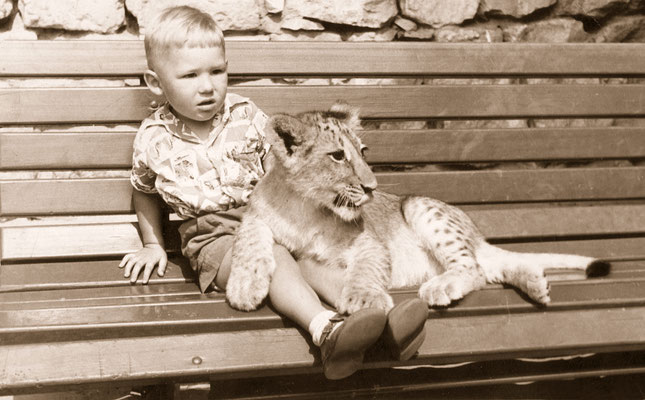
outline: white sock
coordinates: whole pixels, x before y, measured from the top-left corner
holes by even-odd
[[[323,338],[322,337],[323,332],[326,326],[330,323],[330,319],[336,315],[336,313],[329,310],[325,310],[316,315],[312,320],[309,325],[308,329],[312,337],[313,342],[316,346],[320,346]],[[342,324],[342,320],[334,325],[330,334]]]

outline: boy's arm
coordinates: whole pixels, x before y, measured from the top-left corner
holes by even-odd
[[[137,279],[143,267],[143,283],[147,284],[152,273],[156,265],[159,266],[157,272],[159,276],[163,276],[167,265],[167,256],[164,243],[162,229],[162,209],[157,194],[149,194],[133,189],[133,199],[134,207],[136,212],[144,247],[136,252],[125,255],[118,267],[125,267],[125,271],[124,276],[134,283]]]

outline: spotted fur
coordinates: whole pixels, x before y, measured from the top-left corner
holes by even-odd
[[[433,306],[445,306],[488,283],[506,283],[518,287],[537,303],[549,303],[549,285],[544,273],[545,268],[606,269],[608,265],[592,258],[574,255],[513,253],[488,244],[475,225],[463,211],[438,200],[424,197],[401,197],[376,190],[376,178],[362,156],[364,147],[356,133],[361,126],[355,109],[336,104],[330,111],[304,113],[296,116],[278,115],[271,119],[268,132],[276,162],[255,189],[234,245],[232,270],[227,288],[227,298],[234,307],[245,310],[255,309],[266,295],[274,267],[271,250],[273,243],[283,244],[297,257],[310,257],[319,261],[324,268],[344,268],[345,284],[336,305],[339,311],[351,313],[365,307],[391,308],[393,303],[387,289],[419,286],[419,296]]]

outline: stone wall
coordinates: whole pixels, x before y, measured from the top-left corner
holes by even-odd
[[[228,40],[284,40],[367,41],[420,40],[442,42],[645,42],[645,0],[0,0],[0,40],[49,39],[72,40],[139,40],[145,32],[147,22],[156,10],[171,4],[189,4],[197,6],[212,14],[221,25]],[[645,126],[645,119],[554,120],[523,119],[519,120],[440,121],[368,121],[365,126],[371,128],[504,128],[629,125]],[[62,78],[26,79],[12,78],[0,79],[0,87],[107,86],[142,86],[139,76],[126,79],[86,79],[81,81]],[[128,176],[128,171],[44,171],[0,172],[0,179],[75,178],[93,176]],[[401,80],[331,79],[318,79],[307,82],[299,80],[283,82],[265,80],[237,84],[374,84],[401,83]],[[549,165],[507,163],[502,165],[470,165],[465,168],[541,168]],[[29,126],[20,129],[32,131],[62,130],[66,127]],[[122,130],[122,126],[96,127],[81,127],[69,126],[69,130],[113,129]],[[440,79],[426,79],[405,84],[441,84],[446,82]],[[633,160],[605,161],[616,166],[633,165]],[[489,83],[489,80],[466,79],[463,84]],[[445,167],[432,165],[414,167],[432,170]],[[18,129],[0,126],[0,131]],[[519,83],[494,80],[495,83]],[[598,83],[597,77],[589,83]],[[125,128],[136,129],[134,124]]]
[[[151,15],[160,8],[175,3],[196,5],[213,14],[229,38],[268,40],[425,40],[441,42],[476,41],[481,42],[638,42],[645,40],[645,0],[0,0],[0,40],[21,39],[137,39],[143,34]]]

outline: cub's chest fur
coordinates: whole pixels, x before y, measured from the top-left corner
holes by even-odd
[[[365,229],[362,220],[351,224],[340,223],[339,219],[331,211],[317,207],[299,197],[289,193],[276,193],[273,189],[279,177],[270,174],[258,184],[253,194],[253,201],[249,210],[250,214],[259,215],[272,230],[277,243],[282,245],[289,249],[298,257],[309,257],[318,260],[328,260],[341,256],[345,249],[351,247],[353,241]]]

